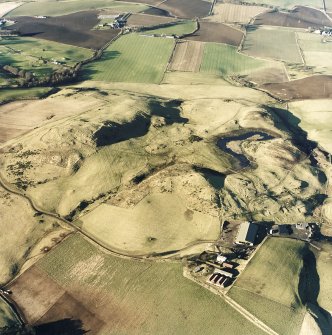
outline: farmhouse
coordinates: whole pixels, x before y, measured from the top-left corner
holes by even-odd
[[[236,239],[236,243],[239,244],[243,244],[250,245],[250,246],[254,245],[258,229],[257,225],[251,222],[243,222],[240,226]]]

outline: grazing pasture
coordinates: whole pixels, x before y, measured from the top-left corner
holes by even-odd
[[[128,26],[140,26],[138,27],[145,26],[152,26],[162,24],[164,24],[176,21],[176,19],[171,17],[160,16],[154,15],[149,15],[140,13],[138,14],[133,14],[128,18],[127,23]]]
[[[113,250],[119,250],[124,253],[132,255],[139,254],[148,254],[154,252],[160,253],[182,249],[190,243],[200,240],[214,240],[218,238],[220,230],[220,223],[218,217],[205,214],[190,210],[185,205],[185,201],[180,194],[173,193],[165,194],[152,193],[146,197],[133,208],[123,208],[106,204],[103,204],[86,215],[79,218],[82,223],[82,228],[90,234],[107,245]]]
[[[182,1],[174,0],[167,0],[163,2],[157,7],[167,11],[173,15],[180,18],[189,18],[202,17],[207,16],[212,6],[212,2],[201,0],[180,0]]]
[[[191,40],[195,41],[206,42],[225,43],[231,45],[237,46],[240,44],[243,37],[243,32],[239,30],[226,25],[220,23],[208,22],[199,22],[199,30],[192,35],[186,37],[187,40]]]
[[[248,29],[242,52],[254,57],[264,58],[278,60],[293,63],[302,63],[302,60],[299,48],[297,44],[295,31],[278,28],[260,27],[259,28],[252,26]]]
[[[197,24],[195,21],[189,20],[185,21],[173,22],[163,27],[151,30],[145,30],[144,29],[143,34],[147,34],[166,35],[172,35],[181,36],[190,34],[194,32],[197,28]]]
[[[217,2],[213,9],[213,15],[207,17],[206,20],[213,22],[224,23],[236,23],[245,24],[249,23],[251,19],[260,14],[268,10],[268,8],[260,6],[241,5],[230,3],[221,3]]]
[[[122,37],[114,42],[105,51],[101,59],[84,67],[84,74],[86,78],[103,81],[143,82],[158,83],[161,81],[175,44],[174,39],[162,38],[156,38],[141,36],[137,34],[130,34]]]
[[[248,0],[245,2],[252,3],[255,5],[259,4],[266,5],[270,7],[276,7],[280,8],[291,9],[299,5],[313,7],[318,9],[322,9],[323,8],[323,4],[321,0],[300,0],[302,1],[294,0]]]
[[[298,334],[305,312],[301,302],[299,287],[301,272],[304,266],[303,259],[308,251],[305,242],[280,238],[269,238],[257,252],[233,286],[228,294],[236,301],[280,334]]]
[[[256,25],[265,25],[278,26],[300,28],[306,28],[306,29],[310,27],[315,28],[319,28],[323,26],[328,26],[332,24],[332,21],[327,18],[321,11],[311,8],[300,6],[295,8],[289,12],[276,11],[268,12],[262,14],[256,17],[254,23]]]
[[[98,49],[105,45],[109,41],[113,39],[120,31],[116,29],[102,30],[92,30],[99,22],[98,16],[100,12],[91,10],[92,11],[83,11],[76,13],[61,16],[51,17],[44,19],[40,19],[29,16],[15,17],[16,23],[11,28],[16,29],[24,36],[32,36],[34,37],[72,45],[87,48]]]
[[[239,53],[235,47],[223,44],[211,43],[206,43],[204,47],[203,58],[201,66],[200,71],[204,73],[218,74],[222,76],[226,76],[236,74],[246,73],[260,68],[265,66],[265,61],[255,59]]]
[[[284,83],[274,83],[261,85],[260,87],[275,96],[283,100],[293,100],[316,99],[325,99],[332,98],[332,76],[322,75],[317,75],[309,77]]]
[[[89,243],[78,234],[66,240],[19,278],[11,286],[18,303],[27,313],[27,317],[35,323],[45,323],[68,317],[82,320],[84,329],[93,334],[103,335],[108,334],[146,335],[187,334],[199,335],[203,332],[216,333],[222,328],[224,334],[232,334],[245,335],[249,334],[262,335],[262,331],[247,320],[219,297],[182,276],[182,265],[178,263],[140,262],[119,258],[103,253],[95,246]]]
[[[2,39],[0,47],[1,56],[0,61],[0,66],[10,65],[23,70],[30,71],[37,77],[43,77],[49,75],[55,70],[63,68],[63,66],[68,66],[72,67],[79,62],[92,56],[91,50],[54,42],[27,37],[9,37]]]
[[[120,12],[140,12],[145,10],[149,8],[147,5],[134,3],[123,2],[111,0],[69,0],[67,1],[56,1],[34,2],[27,2],[10,12],[7,16],[13,17],[18,16],[36,16],[40,15],[49,16],[58,16],[77,12],[81,11],[94,10],[100,9],[107,8]]]
[[[168,70],[174,71],[195,72],[199,71],[203,55],[204,43],[192,41],[181,41],[176,44],[176,46],[170,66]]]

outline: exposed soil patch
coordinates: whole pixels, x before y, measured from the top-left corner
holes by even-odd
[[[177,43],[176,47],[170,68],[170,70],[175,71],[198,72],[202,61],[203,49],[204,43],[193,41],[185,41]]]
[[[314,76],[298,80],[288,82],[284,83],[274,83],[262,85],[259,87],[269,92],[273,95],[283,100],[293,100],[297,99],[301,100],[306,99],[315,99],[332,98],[332,76],[322,75],[318,76]]]
[[[143,14],[132,14],[129,18],[127,22],[128,27],[129,26],[152,26],[162,24],[164,24],[176,21],[176,19],[174,18],[169,17],[165,16],[159,16]]]
[[[95,49],[99,49],[116,36],[120,32],[116,29],[104,30],[90,30],[98,24],[98,11],[84,11],[77,13],[54,17],[49,17],[45,19],[37,19],[39,18],[25,16],[14,18],[17,22],[16,24],[11,26],[11,29],[17,30],[24,36],[31,36],[44,39],[77,46]]]
[[[167,0],[157,7],[166,10],[175,16],[182,18],[187,18],[202,17],[207,16],[213,4],[207,1],[197,0],[181,0],[183,1],[175,0]]]
[[[267,12],[260,15],[255,19],[254,24],[261,25],[267,25],[278,26],[291,27],[302,28],[315,27],[330,26],[332,23],[322,12],[311,8],[299,6],[294,9],[289,13],[285,12]]]
[[[240,44],[243,37],[243,33],[241,31],[220,23],[208,22],[200,22],[199,25],[200,27],[198,31],[185,39],[190,40],[206,42],[224,43],[236,46]]]

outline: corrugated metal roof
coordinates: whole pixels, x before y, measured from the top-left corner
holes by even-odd
[[[243,242],[254,243],[256,236],[258,228],[258,226],[257,225],[250,222],[243,222],[240,226],[237,237],[237,242]]]

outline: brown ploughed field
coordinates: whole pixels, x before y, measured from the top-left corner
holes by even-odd
[[[190,36],[186,37],[187,40],[206,42],[225,43],[235,46],[239,46],[243,37],[243,33],[241,31],[220,23],[208,22],[200,22],[199,25],[200,26],[199,30]]]
[[[40,19],[33,17],[22,16],[14,18],[17,23],[10,28],[17,29],[22,36],[29,36],[53,41],[87,48],[98,49],[105,45],[109,41],[113,39],[120,31],[114,29],[106,30],[90,30],[99,22],[98,17],[99,11],[85,11],[67,15],[54,17],[49,17],[45,19]]]
[[[131,14],[127,22],[128,27],[129,26],[152,26],[162,24],[164,24],[176,21],[176,19],[171,17],[159,16],[150,15],[144,14]]]
[[[169,12],[173,15],[180,18],[186,18],[203,17],[208,15],[212,5],[210,2],[201,0],[167,0],[157,7],[165,10]]]
[[[322,13],[321,11],[311,8],[299,6],[294,9],[289,13],[283,12],[268,12],[258,15],[255,20],[253,24],[260,25],[266,25],[279,26],[301,28],[315,27],[328,26],[332,26],[332,21],[329,20],[327,16]]]
[[[288,82],[284,83],[279,83],[265,84],[259,87],[271,93],[274,96],[279,98],[283,100],[296,100],[313,99],[317,99],[332,98],[332,76],[322,75],[318,75]]]
[[[202,59],[204,43],[200,42],[190,41],[181,42],[177,43],[172,61],[170,67],[170,71],[194,72],[198,72],[199,70]]]

